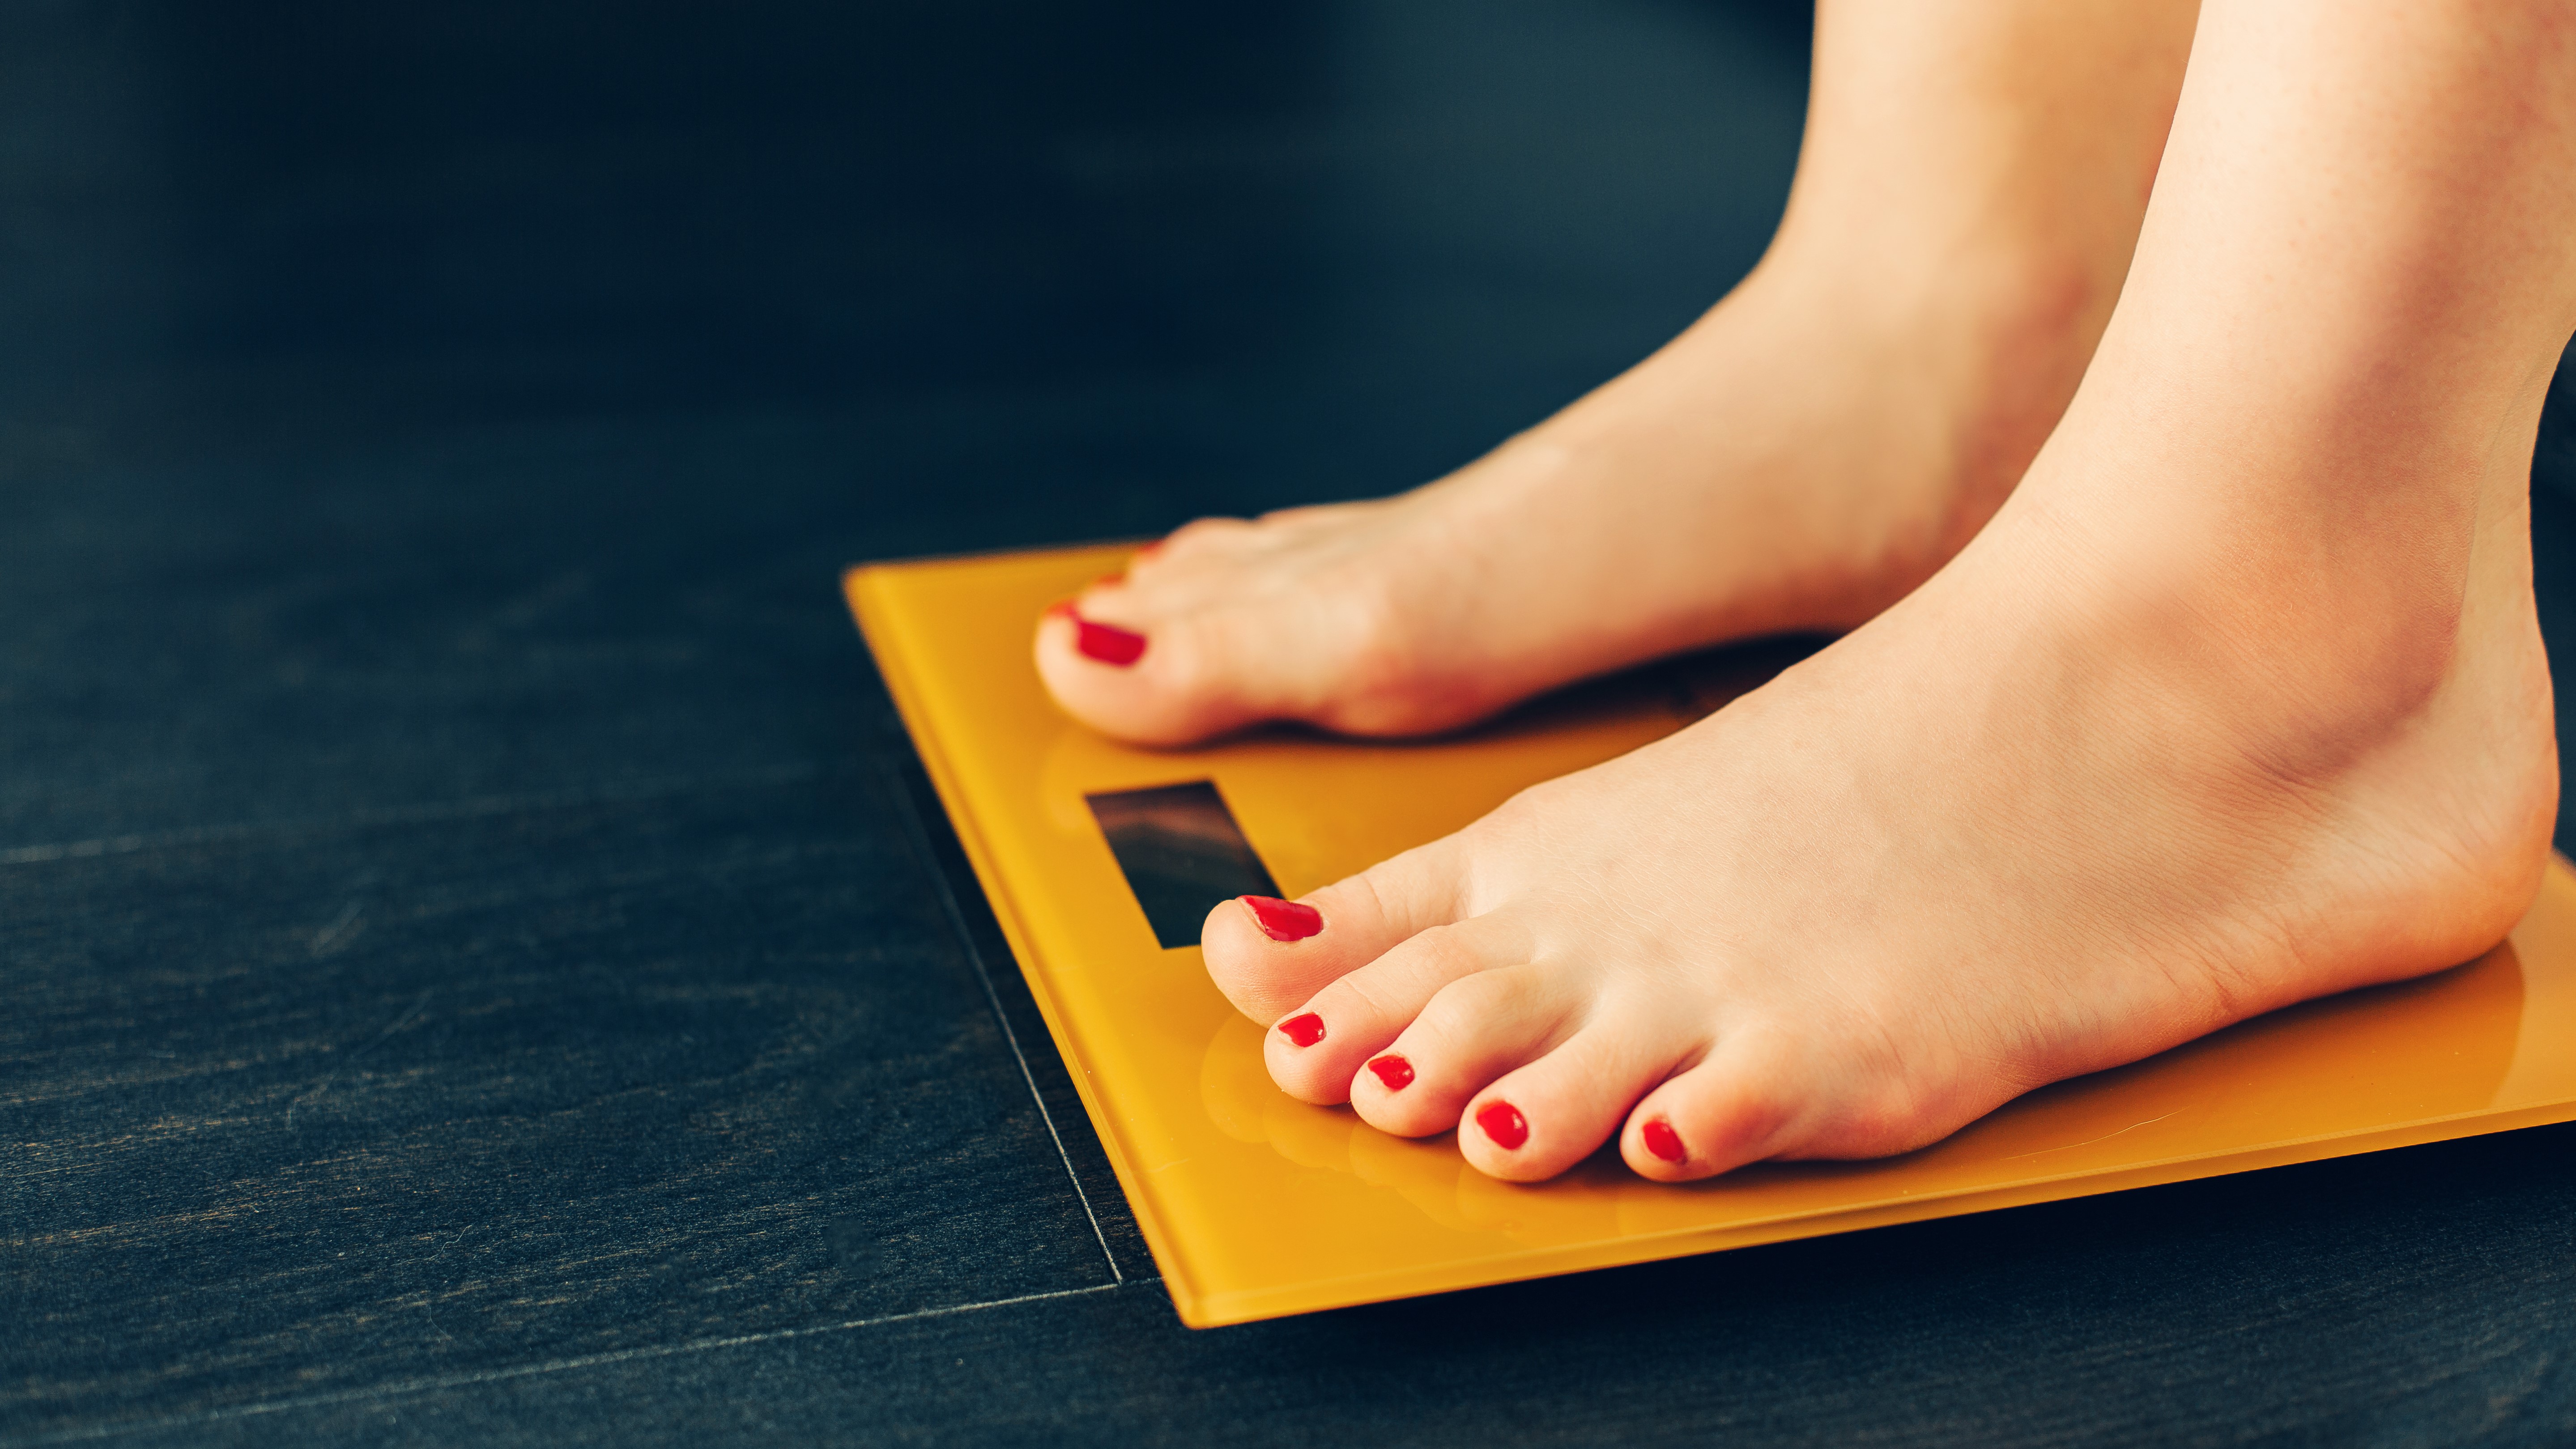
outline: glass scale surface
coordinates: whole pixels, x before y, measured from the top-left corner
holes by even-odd
[[[2421,980],[2304,1003],[2131,1065],[2035,1090],[1933,1147],[1875,1162],[1761,1164],[1693,1185],[1649,1184],[1606,1152],[1545,1185],[1507,1185],[1468,1168],[1450,1136],[1405,1140],[1278,1092],[1262,1066],[1262,1026],[1237,1015],[1205,976],[1195,934],[1210,906],[1240,892],[1300,895],[1470,822],[1526,785],[1598,762],[1673,731],[1759,683],[1792,657],[1777,645],[1698,656],[1549,697],[1484,728],[1428,742],[1354,742],[1281,728],[1180,752],[1124,747],[1068,719],[1045,695],[1030,656],[1034,624],[1044,607],[1127,562],[1121,546],[864,566],[845,575],[847,597],[1186,1323],[1203,1327],[2185,1180],[2576,1119],[2576,873],[2554,856],[2538,900],[2508,940],[2475,961]]]

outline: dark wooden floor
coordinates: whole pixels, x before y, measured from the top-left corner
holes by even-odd
[[[1148,533],[1200,514],[1394,490],[1464,459],[1647,350],[1751,264],[1781,203],[1803,102],[1803,18],[1793,7],[1653,0],[1295,5],[450,4],[412,7],[47,0],[0,10],[0,1430],[0,1443],[1544,1443],[2565,1442],[2576,1435],[2576,1133],[2549,1130],[2166,1190],[1206,1333],[1182,1330],[833,591],[837,567],[861,559]],[[2551,632],[2576,608],[2576,452],[2553,420],[2536,501]]]

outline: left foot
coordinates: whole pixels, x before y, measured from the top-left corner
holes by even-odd
[[[2549,682],[2531,600],[2519,478],[2464,480],[2482,498],[2448,550],[2427,534],[2467,514],[2390,511],[2356,524],[2303,511],[2350,497],[2349,450],[2247,449],[2241,431],[2177,429],[2168,410],[2072,416],[2003,514],[1948,569],[1885,615],[1700,724],[1614,762],[1529,790],[1477,824],[1307,897],[1324,924],[1308,939],[1275,940],[1244,904],[1218,906],[1204,931],[1209,969],[1233,1002],[1265,1022],[1270,1071],[1285,1090],[1407,1136],[1457,1129],[1467,1159],[1498,1178],[1545,1179],[1617,1136],[1626,1162],[1652,1179],[1700,1178],[1756,1159],[1878,1156],[1926,1145],[2034,1086],[2133,1060],[2288,1002],[2458,964],[2500,939],[2531,900],[2548,850],[2557,787]],[[2130,378],[2112,396],[2156,395]]]

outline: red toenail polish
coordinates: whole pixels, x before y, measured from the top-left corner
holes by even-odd
[[[1095,580],[1094,587],[1098,587],[1123,584],[1126,576],[1122,574],[1106,574]]]
[[[1323,927],[1323,920],[1317,908],[1271,897],[1246,895],[1240,898],[1253,912],[1261,930],[1274,941],[1293,942],[1318,934]]]
[[[1680,1163],[1686,1159],[1687,1151],[1676,1130],[1664,1118],[1649,1119],[1640,1130],[1645,1147],[1656,1157],[1667,1162]]]
[[[1145,543],[1139,547],[1131,557],[1136,560],[1148,558],[1160,552],[1166,546],[1163,541],[1158,540]]]
[[[1076,648],[1086,657],[1118,667],[1131,666],[1146,652],[1147,640],[1143,634],[1083,618],[1068,607],[1067,612],[1077,626]]]
[[[1516,1150],[1527,1141],[1529,1127],[1520,1111],[1507,1102],[1493,1101],[1479,1109],[1475,1115],[1475,1122],[1496,1145],[1506,1150]]]
[[[1395,1055],[1387,1055],[1370,1060],[1366,1065],[1389,1091],[1401,1090],[1414,1080],[1415,1071],[1405,1058]]]
[[[1280,1024],[1279,1030],[1298,1047],[1309,1047],[1324,1039],[1326,1032],[1325,1025],[1319,1015],[1310,1012],[1288,1019]]]

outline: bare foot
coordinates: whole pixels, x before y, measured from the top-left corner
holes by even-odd
[[[1877,1156],[1928,1144],[2036,1085],[2129,1061],[2293,1000],[2456,964],[2501,938],[2536,890],[2556,797],[2548,677],[2527,595],[2499,600],[2429,680],[2319,654],[2281,671],[2263,645],[2262,600],[2126,590],[2150,562],[2033,509],[2013,509],[1917,596],[1709,720],[1630,756],[1530,790],[1475,826],[1307,897],[1324,924],[1311,939],[1275,941],[1245,905],[1219,906],[1204,931],[1210,972],[1238,1007],[1267,1022],[1271,1073],[1292,1096],[1351,1104],[1373,1125],[1406,1136],[1461,1129],[1461,1148],[1480,1170],[1515,1180],[1553,1176],[1622,1131],[1626,1161],[1651,1178],[1694,1178],[1760,1158]],[[2113,572],[2114,587],[2075,588],[2070,555]],[[2231,613],[2242,632],[2210,637],[2176,624]]]
[[[1204,928],[1209,970],[1236,1005],[1266,1023],[1269,1069],[1284,1089],[1408,1136],[1458,1129],[1467,1159],[1500,1178],[1547,1178],[1616,1136],[1627,1163],[1650,1178],[1691,1179],[1762,1158],[1877,1156],[1927,1144],[2035,1085],[2129,1061],[2294,1000],[2452,966],[2497,941],[2530,902],[2546,859],[2558,788],[2549,677],[2531,597],[2526,487],[2542,389],[2576,319],[2576,267],[2555,239],[2576,223],[2576,97],[2564,28],[2543,6],[2512,11],[2524,35],[2413,6],[2347,13],[2337,0],[2221,8],[2212,0],[2129,292],[2064,423],[1998,518],[1936,578],[1873,621],[1704,722],[1622,759],[1530,790],[1474,826],[1307,897],[1321,929],[1280,940],[1243,904],[1218,906]],[[2339,217],[2327,248],[2311,221]]]
[[[1452,477],[1396,498],[1194,523],[1042,625],[1036,645],[1042,677],[1069,712],[1114,736],[1154,743],[1186,743],[1267,718],[1298,719],[1361,736],[1421,733],[1462,725],[1557,684],[1687,647],[1762,633],[1849,628],[1918,584],[1982,525],[2044,435],[2094,340],[2053,300],[2027,309],[2059,314],[2005,328],[1991,317],[1936,317],[1910,300],[1865,305],[1845,294],[1838,324],[1818,325],[1828,282],[1794,279],[1786,267],[1754,277],[1681,339],[1627,375]],[[1993,402],[2040,378],[2043,397],[2003,410]],[[1970,338],[1989,328],[2015,334],[1966,359]]]
[[[1035,647],[1041,676],[1068,711],[1110,734],[1147,743],[1185,743],[1273,717],[1369,736],[1436,731],[1469,722],[1546,688],[1676,650],[1771,632],[1848,629],[1902,597],[1960,549],[2008,494],[2074,391],[2124,275],[2191,30],[2191,1],[1991,0],[1960,15],[1900,4],[1841,3],[1823,17],[1806,155],[1778,241],[1753,276],[1681,337],[1633,370],[1454,476],[1394,499],[1196,523],[1039,625]]]

